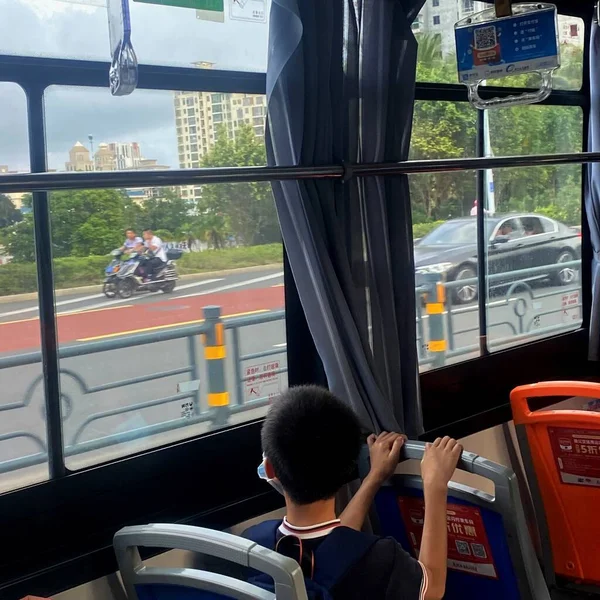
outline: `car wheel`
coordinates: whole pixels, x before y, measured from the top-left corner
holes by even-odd
[[[554,277],[555,282],[557,285],[564,286],[572,284],[576,282],[578,277],[578,269],[572,266],[565,266],[557,271]],[[568,250],[562,250],[557,259],[556,264],[558,265],[575,261],[576,259],[572,251]]]
[[[478,294],[477,282],[472,282],[459,286],[453,287],[453,300],[454,304],[468,304],[477,300]],[[471,280],[477,278],[477,274],[474,268],[469,265],[461,265],[457,270],[454,280],[455,282],[459,282],[463,280]]]
[[[118,294],[120,298],[125,299],[130,298],[135,290],[135,284],[132,278],[127,278],[119,281],[118,288]]]

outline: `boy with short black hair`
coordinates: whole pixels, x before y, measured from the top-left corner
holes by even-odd
[[[450,438],[439,439],[427,446],[421,465],[425,498],[425,520],[419,560],[415,560],[392,539],[365,534],[360,531],[378,488],[394,473],[405,437],[395,433],[384,433],[368,437],[372,470],[339,518],[335,511],[335,496],[341,487],[350,480],[355,471],[361,444],[361,428],[355,413],[326,389],[310,386],[288,389],[271,407],[262,429],[263,462],[258,472],[285,496],[287,513],[283,521],[265,522],[244,532],[245,537],[298,560],[304,572],[308,591],[314,590],[312,597],[330,597],[334,600],[440,600],[445,592],[447,545],[446,509],[447,487],[463,448]]]

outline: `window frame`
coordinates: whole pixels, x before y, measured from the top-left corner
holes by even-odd
[[[0,590],[15,598],[33,593],[51,595],[114,571],[116,565],[110,541],[115,530],[127,524],[155,521],[173,521],[224,528],[282,505],[281,496],[269,490],[255,477],[256,457],[260,455],[260,419],[185,440],[72,473],[65,469],[61,437],[60,384],[51,253],[44,251],[51,246],[47,192],[33,193],[36,224],[36,244],[42,347],[46,371],[46,404],[51,480],[0,495],[0,514],[7,515],[0,544],[9,560],[0,565]],[[587,362],[587,333],[591,304],[591,273],[585,267],[582,272],[584,326],[577,331],[533,342],[421,374],[421,391],[426,433],[422,438],[431,439],[441,433],[461,437],[509,420],[508,392],[517,384],[535,379],[588,377],[596,368]],[[0,56],[0,80],[19,84],[27,97],[31,172],[46,171],[43,94],[48,85],[107,87],[109,62],[10,56]],[[266,75],[259,73],[139,65],[139,89],[220,93],[266,94]],[[284,273],[290,386],[306,383],[326,384],[324,371],[305,318],[284,248]],[[589,42],[593,8],[582,3],[557,2],[563,13],[583,18],[585,26],[583,86],[579,91],[554,91],[543,105],[582,106],[584,114],[583,147],[587,145],[589,110]],[[466,88],[459,84],[416,83],[415,101],[467,101]],[[582,206],[582,263],[590,265],[592,253],[584,207]],[[521,93],[523,89],[489,87],[479,90],[483,98]],[[206,456],[218,457],[221,472],[236,475],[219,479],[218,485],[202,486],[201,481],[214,482],[215,472]],[[91,514],[95,515],[84,536],[80,535]],[[482,122],[478,120],[478,139],[483,135]],[[481,142],[476,155],[483,156]],[[487,391],[482,405],[482,390]]]

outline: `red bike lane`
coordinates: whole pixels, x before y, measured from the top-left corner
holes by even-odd
[[[106,339],[138,333],[149,332],[171,327],[188,325],[201,322],[203,318],[202,307],[220,305],[223,317],[241,316],[282,309],[284,305],[284,290],[282,286],[274,287],[240,290],[180,298],[172,298],[150,303],[135,303],[111,306],[62,314],[58,316],[58,336],[60,344]],[[40,348],[40,326],[37,318],[0,323],[0,354],[13,353],[29,350],[34,351]]]

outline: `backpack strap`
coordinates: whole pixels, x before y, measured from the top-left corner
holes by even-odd
[[[333,530],[318,547],[315,552],[315,569],[314,580],[328,590],[332,589],[345,575],[371,548],[380,538],[374,535],[366,534],[344,526],[340,526]]]

